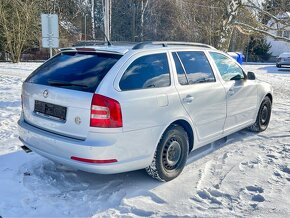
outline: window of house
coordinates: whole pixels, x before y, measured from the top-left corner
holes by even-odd
[[[286,29],[283,33],[283,37],[288,38],[290,37],[290,31],[286,31]]]

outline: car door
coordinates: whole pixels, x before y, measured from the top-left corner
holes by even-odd
[[[168,125],[168,121],[172,111],[176,111],[176,104],[174,104],[178,98],[175,88],[172,83],[170,68],[168,61],[168,56],[166,52],[157,52],[153,53],[139,53],[133,56],[124,64],[120,70],[120,73],[116,79],[116,83],[118,92],[115,94],[122,107],[123,129],[125,131],[132,131]]]
[[[176,68],[176,72],[178,77],[178,83],[176,85],[180,98],[182,104],[193,122],[196,132],[195,139],[200,145],[210,141],[210,140],[223,134],[223,128],[226,116],[226,95],[225,90],[220,81],[217,81],[210,64],[204,52],[202,51],[180,51],[172,53]]]
[[[247,80],[246,75],[243,70],[236,61],[229,57],[224,54],[217,52],[210,52],[211,57],[215,63],[218,70],[222,79],[222,82],[226,90],[227,94],[227,116],[224,128],[224,132],[232,131],[235,129],[240,129],[247,126],[254,122],[257,109],[257,89],[255,80]]]

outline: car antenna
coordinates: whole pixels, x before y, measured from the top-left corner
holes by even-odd
[[[99,29],[105,37],[105,38],[107,42],[108,46],[112,46],[112,44],[105,33],[104,32],[99,26]]]

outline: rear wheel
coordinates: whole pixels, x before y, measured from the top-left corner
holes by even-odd
[[[147,173],[154,178],[163,181],[169,181],[177,177],[182,171],[186,163],[189,147],[188,136],[185,130],[181,126],[175,125],[171,125],[165,132],[159,142],[152,161],[151,165],[146,168]]]
[[[270,119],[271,115],[271,111],[272,103],[269,97],[266,96],[263,100],[260,106],[260,108],[257,116],[256,121],[253,125],[249,127],[250,130],[256,132],[261,132],[267,129]]]

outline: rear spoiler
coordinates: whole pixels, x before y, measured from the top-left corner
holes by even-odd
[[[111,54],[116,54],[123,55],[124,53],[116,51],[102,49],[89,47],[70,47],[66,48],[63,48],[57,49],[61,52],[92,52],[96,53],[99,52]],[[126,50],[125,54],[127,52]]]

